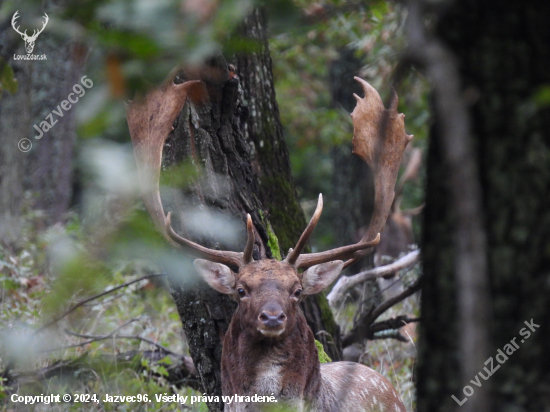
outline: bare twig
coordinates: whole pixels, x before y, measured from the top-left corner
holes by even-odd
[[[372,324],[381,314],[396,304],[420,290],[422,277],[420,277],[409,287],[399,294],[389,299],[388,299],[378,306],[373,308],[359,317],[359,318],[350,332],[345,335],[342,340],[342,346],[346,347],[356,342],[360,342],[366,339],[372,339],[374,335],[373,336]]]
[[[42,326],[34,331],[33,334],[36,334],[56,323],[80,307],[84,305],[89,302],[102,297],[122,288],[126,287],[143,280],[155,277],[159,277],[166,276],[163,274],[150,274],[131,281],[125,283],[103,292],[81,301],[77,303],[71,307],[61,315],[53,320]]]
[[[414,283],[404,290],[399,294],[388,299],[375,308],[371,315],[372,323],[375,320],[388,309],[420,290],[421,286],[422,277],[419,277]]]
[[[399,341],[404,343],[408,343],[409,341],[407,338],[402,335],[399,331],[395,330],[388,330],[378,333],[374,333],[371,339],[373,340],[382,339],[389,339],[387,338],[395,339]]]
[[[86,361],[88,352],[85,352],[75,359],[65,360],[60,360],[53,362],[45,367],[34,370],[26,370],[14,372],[11,376],[17,385],[34,384],[38,381],[42,381],[57,376],[75,376],[75,372],[85,370],[95,374],[98,379],[100,378]],[[199,391],[200,385],[196,369],[190,356],[175,356],[168,354],[171,358],[173,363],[165,368],[169,374],[165,377],[169,383],[178,387],[187,386]],[[167,354],[157,350],[149,351],[139,351],[134,350],[113,355],[103,355],[106,362],[131,362],[137,355],[142,359],[146,359],[153,364],[158,362],[165,358]],[[142,368],[140,361],[136,364],[132,363],[130,364]]]
[[[67,329],[63,330],[69,335],[83,338],[91,339],[94,339],[100,336],[106,338],[110,337],[114,335],[120,330],[131,323],[135,322],[135,321],[139,320],[138,318],[134,318],[127,321],[121,325],[116,328],[107,335],[90,335],[80,334]]]
[[[182,355],[176,353],[154,341],[137,335],[121,335],[117,334],[118,331],[132,322],[136,321],[138,319],[133,319],[118,327],[107,335],[92,335],[82,334],[66,329],[65,330],[66,333],[72,336],[88,339],[88,340],[75,344],[48,349],[41,351],[43,353],[72,348],[84,346],[93,342],[109,339],[129,339],[142,341],[154,346],[166,353],[180,358]]]
[[[347,291],[357,285],[368,280],[384,276],[409,267],[418,262],[420,258],[420,250],[416,250],[404,256],[391,264],[364,271],[352,276],[344,276],[340,277],[327,297],[330,306],[334,308],[342,301]]]
[[[373,333],[381,332],[387,330],[392,330],[399,329],[408,323],[419,322],[421,318],[411,318],[406,315],[401,315],[394,318],[389,319],[378,322],[372,324],[370,328]]]

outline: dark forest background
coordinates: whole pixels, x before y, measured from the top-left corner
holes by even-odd
[[[8,401],[11,394],[82,392],[131,394],[144,393],[220,393],[220,331],[225,330],[235,307],[231,300],[203,287],[193,270],[190,257],[172,250],[157,234],[139,198],[132,148],[125,116],[125,102],[168,79],[200,79],[208,86],[210,106],[187,103],[164,149],[161,197],[166,208],[183,221],[189,237],[207,246],[241,250],[245,237],[244,212],[251,213],[268,254],[280,258],[294,245],[314,210],[318,193],[323,193],[326,208],[308,247],[314,252],[358,241],[372,211],[373,183],[367,166],[351,155],[353,93],[362,93],[352,78],[357,74],[372,84],[386,102],[393,86],[399,95],[399,112],[406,113],[406,128],[423,157],[416,174],[403,185],[400,206],[404,212],[426,205],[412,217],[412,235],[391,259],[420,248],[422,263],[397,274],[399,292],[421,281],[422,292],[394,306],[385,316],[420,318],[419,325],[390,336],[377,335],[363,319],[373,304],[381,305],[391,292],[382,281],[367,281],[335,306],[323,293],[307,300],[302,309],[325,352],[332,360],[349,359],[363,362],[389,377],[411,411],[550,411],[550,360],[545,354],[550,338],[547,317],[550,313],[550,55],[550,3],[538,1],[339,1],[168,0],[2,1],[0,6],[0,410],[24,408]],[[48,55],[44,61],[15,60],[14,55],[26,55],[22,38],[12,29],[12,17],[18,9],[20,29],[40,29],[46,12],[50,21],[37,39],[33,53]],[[93,82],[55,125],[38,140],[36,129],[85,77]],[[484,362],[516,337],[520,347],[480,387],[471,382],[489,366]],[[347,269],[345,277],[385,263],[380,252]],[[221,411],[221,404],[193,405],[194,410]],[[519,332],[531,321],[539,326],[527,338]],[[407,151],[403,171],[414,155]],[[389,226],[383,233],[399,238]],[[163,406],[152,402],[151,411]]]

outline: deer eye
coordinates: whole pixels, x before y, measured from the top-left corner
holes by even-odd
[[[246,296],[246,293],[244,289],[242,288],[238,288],[237,290],[239,297],[243,298],[244,297]]]
[[[294,296],[297,298],[300,297],[301,293],[302,293],[302,289],[298,289],[294,292]]]

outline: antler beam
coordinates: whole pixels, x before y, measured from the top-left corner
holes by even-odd
[[[397,112],[398,98],[396,93],[393,89],[390,108],[386,110],[377,91],[368,83],[358,77],[354,79],[362,86],[365,96],[362,98],[354,94],[357,104],[351,115],[354,127],[353,152],[364,160],[369,165],[375,176],[375,200],[374,211],[367,230],[361,241],[356,244],[342,247],[319,253],[299,255],[319,218],[322,208],[322,197],[320,196],[319,204],[315,213],[301,237],[295,249],[290,252],[286,260],[298,268],[307,267],[337,259],[350,259],[345,262],[345,268],[362,257],[372,252],[372,248],[378,244],[380,237],[380,233],[384,227],[394,198],[394,189],[400,164],[406,147],[413,136],[405,134],[404,115]]]
[[[162,151],[166,138],[173,129],[173,122],[181,111],[189,93],[195,87],[202,87],[201,81],[188,81],[180,84],[169,82],[161,87],[150,92],[143,98],[129,103],[127,109],[127,120],[133,144],[142,196],[145,205],[157,228],[167,240],[174,244],[193,251],[198,255],[211,261],[239,267],[251,262],[254,242],[254,230],[251,217],[247,214],[247,243],[244,252],[220,251],[207,248],[177,235],[171,226],[171,219],[170,212],[166,218],[161,201],[159,187],[159,181],[162,159]]]

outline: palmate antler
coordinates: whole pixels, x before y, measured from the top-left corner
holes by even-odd
[[[184,238],[175,233],[171,226],[170,212],[166,217],[162,206],[159,189],[159,181],[162,159],[162,151],[166,138],[173,129],[173,123],[185,104],[189,92],[195,87],[200,87],[201,81],[190,81],[180,84],[169,82],[163,86],[148,93],[143,99],[139,99],[129,103],[127,110],[127,120],[133,144],[142,196],[145,205],[157,228],[167,240],[174,244],[190,249],[200,256],[211,261],[237,267],[243,266],[251,261],[254,241],[253,223],[249,214],[247,218],[247,243],[244,252],[220,251],[207,248]]]
[[[298,268],[307,267],[334,260],[347,260],[344,266],[346,267],[372,251],[372,247],[378,244],[380,237],[380,233],[384,227],[393,201],[395,184],[399,168],[405,148],[413,136],[405,134],[404,119],[404,114],[397,114],[398,97],[394,90],[390,109],[385,109],[382,101],[377,91],[368,83],[358,77],[354,77],[362,86],[365,95],[364,99],[354,94],[357,104],[351,115],[354,125],[353,152],[367,162],[374,174],[375,194],[374,211],[368,229],[359,243],[342,247],[319,253],[300,254],[302,249],[318,221],[322,210],[322,197],[320,196],[317,208],[312,218],[293,251],[292,249],[285,260]]]
[[[392,204],[396,179],[399,167],[405,148],[412,137],[405,133],[404,122],[404,115],[397,113],[397,96],[394,91],[390,109],[385,109],[378,92],[362,79],[354,77],[362,86],[366,96],[362,98],[355,95],[358,104],[351,115],[354,125],[353,152],[369,164],[375,175],[375,207],[368,229],[360,242],[319,253],[300,254],[321,216],[323,204],[322,196],[320,194],[316,210],[294,249],[290,249],[285,261],[297,268],[305,268],[330,261],[347,259],[345,267],[369,253],[380,240],[380,232],[384,226]],[[159,191],[159,180],[163,146],[166,138],[173,129],[172,124],[185,103],[189,91],[201,81],[190,81],[177,85],[170,82],[161,88],[150,92],[144,99],[130,103],[127,112],[127,118],[133,143],[144,202],[157,227],[170,242],[191,250],[200,256],[211,261],[241,267],[251,262],[254,239],[254,230],[251,216],[247,215],[247,229],[248,239],[244,252],[220,251],[206,248],[178,235],[171,227],[170,214],[166,217],[161,203]]]

